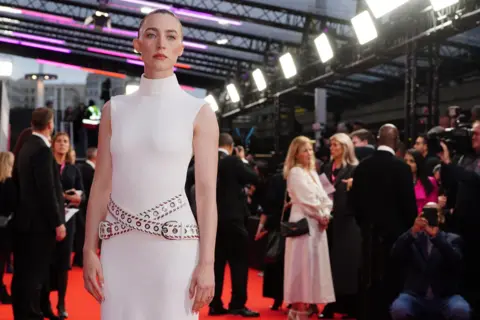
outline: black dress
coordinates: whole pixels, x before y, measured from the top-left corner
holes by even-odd
[[[3,279],[4,271],[12,250],[12,224],[10,223],[4,227],[0,227],[0,302],[6,303],[7,296],[7,292],[3,283]],[[12,178],[7,178],[6,180],[0,183],[0,215],[7,217],[13,214],[17,204],[17,190]]]
[[[73,247],[73,243],[75,236],[75,223],[76,219],[72,218],[66,224],[66,236],[64,240],[57,243],[54,261],[54,269],[61,271],[64,270],[69,270],[71,266],[71,258]],[[66,164],[61,174],[61,179],[63,190],[66,191],[71,189],[75,189],[78,191],[83,191],[83,184],[81,174],[78,168],[74,165],[70,164]],[[82,194],[82,199],[84,196]]]
[[[265,212],[268,216],[267,220],[265,224],[265,228],[268,232],[269,237],[280,228],[280,221],[283,209],[286,186],[286,181],[283,177],[283,173],[278,173],[271,177],[266,191]],[[264,271],[263,294],[264,297],[273,298],[278,303],[283,300],[284,267],[284,254],[282,253],[279,259],[273,262],[266,261]],[[284,216],[284,221],[288,221],[288,216]]]
[[[329,316],[328,311],[333,311],[347,313],[351,316],[356,316],[356,302],[359,289],[359,277],[361,258],[361,248],[362,238],[360,229],[355,218],[355,214],[349,204],[347,186],[342,180],[352,178],[356,166],[347,165],[333,171],[331,162],[324,167],[324,172],[329,180],[335,186],[335,191],[333,195],[333,208],[332,212],[333,218],[327,230],[332,274],[336,298],[336,303],[330,304],[324,311],[324,315]]]

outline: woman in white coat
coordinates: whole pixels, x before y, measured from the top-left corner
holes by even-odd
[[[287,180],[287,188],[292,204],[289,222],[296,222],[306,217],[309,227],[309,233],[298,237],[290,237],[286,239],[285,258],[284,293],[284,301],[293,305],[289,313],[289,320],[309,319],[307,309],[310,304],[326,304],[335,301],[328,247],[326,230],[331,216],[332,202],[324,190],[315,169],[315,159],[311,141],[308,137],[299,136],[293,140],[290,145],[284,167],[284,175]]]

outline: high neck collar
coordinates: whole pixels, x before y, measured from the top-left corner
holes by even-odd
[[[155,79],[147,79],[143,73],[142,75],[138,92],[141,95],[149,96],[150,95],[155,95],[170,94],[173,92],[181,90],[181,88],[178,82],[177,78],[175,74],[165,78]]]

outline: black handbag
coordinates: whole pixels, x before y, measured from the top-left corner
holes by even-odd
[[[288,191],[286,189],[285,193],[284,208],[283,206],[282,216],[280,224],[280,232],[283,237],[296,237],[301,236],[307,234],[309,234],[309,227],[307,219],[305,218],[295,222],[284,222],[283,219],[284,214],[287,208],[287,193]]]
[[[267,248],[266,248],[265,263],[272,264],[282,260],[284,254],[285,242],[284,238],[278,230],[276,230],[268,234]]]

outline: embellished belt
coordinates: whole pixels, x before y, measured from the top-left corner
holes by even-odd
[[[200,238],[197,224],[185,224],[175,221],[171,221],[163,222],[164,218],[187,205],[188,201],[184,194],[180,194],[154,207],[135,215],[126,211],[117,205],[111,198],[107,207],[110,214],[118,220],[114,222],[101,221],[99,225],[99,239],[106,240],[114,236],[126,233],[130,231],[135,230],[154,235],[157,235],[169,240],[192,240]]]

